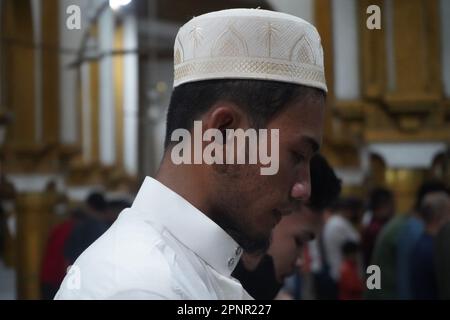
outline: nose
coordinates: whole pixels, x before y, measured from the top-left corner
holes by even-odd
[[[291,190],[291,197],[295,199],[296,200],[300,200],[306,202],[309,198],[311,193],[311,189],[309,181],[304,181],[302,182],[296,182],[293,186]]]
[[[310,176],[310,165],[309,161],[298,171],[297,176],[297,178],[291,190],[291,197],[295,200],[299,200],[302,202],[306,202],[309,198],[311,193]]]

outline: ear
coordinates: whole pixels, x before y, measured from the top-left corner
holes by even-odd
[[[229,102],[217,102],[203,118],[203,130],[206,130],[212,128],[220,130],[225,137],[225,129],[235,129],[244,127],[246,124],[246,118],[243,112],[236,104]]]
[[[248,125],[246,116],[242,110],[236,104],[225,101],[219,101],[211,107],[211,109],[202,117],[203,127],[202,126],[203,132],[209,129],[215,129],[220,131],[222,139],[221,140],[222,147],[226,146],[227,142],[227,129],[235,130],[239,128],[245,129]],[[217,172],[224,174],[230,170],[233,170],[234,166],[222,165],[213,165],[212,168]],[[225,164],[227,155],[226,147],[216,151],[222,153],[222,158]]]

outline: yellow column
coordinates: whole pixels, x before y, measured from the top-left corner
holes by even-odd
[[[3,70],[5,83],[4,92],[5,96],[4,103],[7,110],[12,112],[14,116],[14,120],[11,124],[8,136],[12,139],[8,143],[12,143],[16,145],[29,145],[34,143],[35,131],[35,102],[34,51],[33,47],[28,45],[24,46],[19,43],[29,44],[33,43],[33,31],[31,9],[30,1],[5,1],[2,3],[3,17],[3,36],[10,41],[1,43],[4,46],[2,54],[3,65],[6,70]]]
[[[326,73],[325,73],[328,89],[327,104],[331,109],[334,104],[334,67],[333,63],[334,59],[333,52],[333,40],[332,17],[332,9],[330,0],[317,0],[314,2],[315,22],[316,26],[321,36],[321,40],[324,52],[324,62]],[[329,140],[332,140],[333,136],[333,119],[332,112],[326,112],[324,123],[324,144],[327,144]],[[333,157],[333,150],[328,149],[329,152],[324,151],[325,156],[328,158]],[[332,163],[336,163],[332,161]]]
[[[371,5],[378,5],[381,9],[381,13],[385,12],[384,7],[385,2],[382,0],[362,0],[357,1],[358,7],[359,22],[361,27],[359,28],[360,34],[361,68],[362,73],[361,74],[362,93],[365,98],[379,98],[384,94],[386,87],[386,78],[385,29],[384,25],[380,30],[370,30],[364,27],[368,16],[366,10]]]
[[[17,199],[17,264],[17,291],[19,299],[40,299],[40,285],[39,276],[42,258],[42,254],[47,238],[48,228],[51,215],[50,197],[45,193],[21,193]]]
[[[42,40],[49,50],[42,50],[42,88],[43,110],[43,137],[45,143],[57,143],[59,140],[59,90],[59,53],[57,48],[59,47],[59,30],[60,26],[58,17],[59,7],[59,0],[46,0],[42,2]]]
[[[99,163],[99,153],[100,149],[99,142],[99,125],[100,121],[99,112],[99,94],[100,90],[99,83],[99,62],[96,60],[90,63],[90,87],[91,125],[91,160],[95,163]]]
[[[403,213],[407,212],[412,209],[415,202],[415,198],[417,190],[425,179],[426,175],[426,170],[414,169],[394,169],[388,168],[385,172],[385,176],[386,186],[393,191],[396,203],[397,213]]]
[[[121,168],[123,165],[123,151],[124,129],[124,119],[123,80],[124,58],[123,54],[119,53],[118,55],[114,56],[113,61],[114,83],[115,117],[116,126],[115,132],[116,154],[116,165]],[[122,24],[118,24],[115,29],[114,46],[114,50],[123,50],[123,28]]]

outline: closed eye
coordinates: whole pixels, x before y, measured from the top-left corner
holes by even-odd
[[[292,151],[292,155],[295,162],[299,163],[305,161],[305,159],[306,159],[304,155],[300,153],[294,151],[293,153]]]

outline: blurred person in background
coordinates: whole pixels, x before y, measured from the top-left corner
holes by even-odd
[[[366,290],[366,298],[371,299],[398,299],[397,280],[397,267],[398,245],[398,239],[399,233],[403,226],[406,219],[405,215],[396,215],[383,227],[377,238],[371,260],[370,265],[376,265],[380,267],[382,284],[381,289],[373,290]]]
[[[340,268],[339,291],[339,300],[361,300],[364,289],[364,283],[361,276],[360,263],[360,246],[358,243],[351,241],[347,241],[342,248],[342,252],[343,260]]]
[[[438,298],[438,291],[437,276],[435,266],[435,260],[434,239],[441,229],[450,220],[450,199],[447,193],[443,192],[433,192],[428,194],[423,198],[423,203],[420,209],[420,213],[425,225],[424,231],[415,245],[410,259],[411,268],[410,279],[413,299],[428,300],[434,300]],[[449,270],[443,270],[443,272],[449,272]]]
[[[445,224],[437,234],[435,238],[435,266],[437,278],[438,290],[438,299],[450,300],[450,221]],[[445,191],[448,196],[450,196],[450,193],[447,187]]]
[[[83,206],[85,218],[77,222],[73,228],[64,246],[64,255],[69,265],[72,265],[81,253],[87,248],[109,228],[110,222],[108,219],[108,209],[107,202],[102,192],[92,192],[86,199],[84,208]]]
[[[301,207],[299,211],[283,218],[274,230],[270,246],[266,253],[256,254],[244,253],[238,265],[232,275],[239,280],[250,295],[257,300],[273,300],[283,285],[285,279],[299,268],[300,256],[305,243],[314,238],[320,224],[322,212],[332,202],[338,197],[341,189],[341,182],[336,176],[333,170],[323,156],[318,154],[312,157],[310,166],[311,176],[311,196],[307,203]]]
[[[313,299],[324,300],[335,299],[335,281],[331,278],[328,264],[324,255],[322,234],[325,223],[337,209],[336,205],[337,201],[335,201],[323,210],[320,230],[316,238],[308,243],[307,250],[307,255],[309,258],[309,267],[312,278],[312,289],[309,293]]]
[[[107,209],[104,218],[104,220],[109,226],[112,225],[119,215],[123,210],[130,207],[131,206],[131,202],[126,199],[117,198],[119,199],[110,200],[107,205]]]
[[[41,292],[41,298],[46,300],[53,299],[66,273],[67,269],[70,264],[64,256],[64,247],[75,225],[81,222],[85,217],[84,211],[80,208],[74,208],[71,212],[68,218],[61,223],[54,226],[50,232],[46,247],[44,251],[40,274]]]
[[[396,215],[385,225],[377,239],[371,263],[380,267],[381,273],[382,285],[380,290],[366,290],[366,297],[369,299],[403,299],[405,296],[403,289],[412,290],[411,275],[409,275],[409,279],[405,278],[405,274],[412,273],[411,256],[414,249],[411,250],[410,256],[407,251],[405,256],[404,250],[415,246],[418,239],[406,239],[409,244],[405,247],[405,239],[402,238],[404,229],[411,222],[410,215]],[[417,192],[416,207],[420,207],[424,198],[431,193],[442,189],[442,184],[428,183],[422,185]],[[410,298],[413,298],[411,290],[405,293]],[[398,264],[400,260],[401,265]]]
[[[342,247],[348,240],[360,244],[360,235],[357,228],[363,212],[363,204],[361,200],[351,197],[347,197],[339,200],[335,210],[325,223],[321,237],[318,239],[320,253],[323,263],[322,268],[329,270],[329,275],[332,282],[329,285],[329,290],[327,299],[338,299],[338,285],[340,277],[340,270],[343,259],[342,254]]]
[[[420,214],[420,209],[422,205],[424,197],[429,193],[436,192],[447,192],[445,185],[439,181],[425,181],[419,188],[417,192],[415,206],[408,215],[403,226],[399,232],[398,238],[397,263],[397,274],[396,272],[397,282],[398,298],[403,300],[412,299],[411,281],[411,257],[414,247],[424,231],[424,224]]]
[[[381,188],[376,188],[370,193],[369,200],[369,214],[364,217],[369,221],[362,231],[362,246],[364,267],[367,267],[370,263],[370,262],[377,237],[383,227],[393,215],[394,211],[394,199],[391,191],[380,187]]]
[[[7,229],[6,217],[2,206],[2,204],[0,201],[0,263],[2,262],[4,251],[5,242]]]
[[[42,299],[53,299],[66,273],[67,269],[73,262],[77,254],[94,241],[112,224],[123,209],[132,205],[127,200],[117,199],[106,202],[102,194],[96,192],[89,195],[86,201],[86,208],[77,208],[72,211],[69,218],[60,224],[56,225],[50,233],[49,239],[44,254],[41,270],[41,295]],[[73,250],[68,252],[64,250]]]

